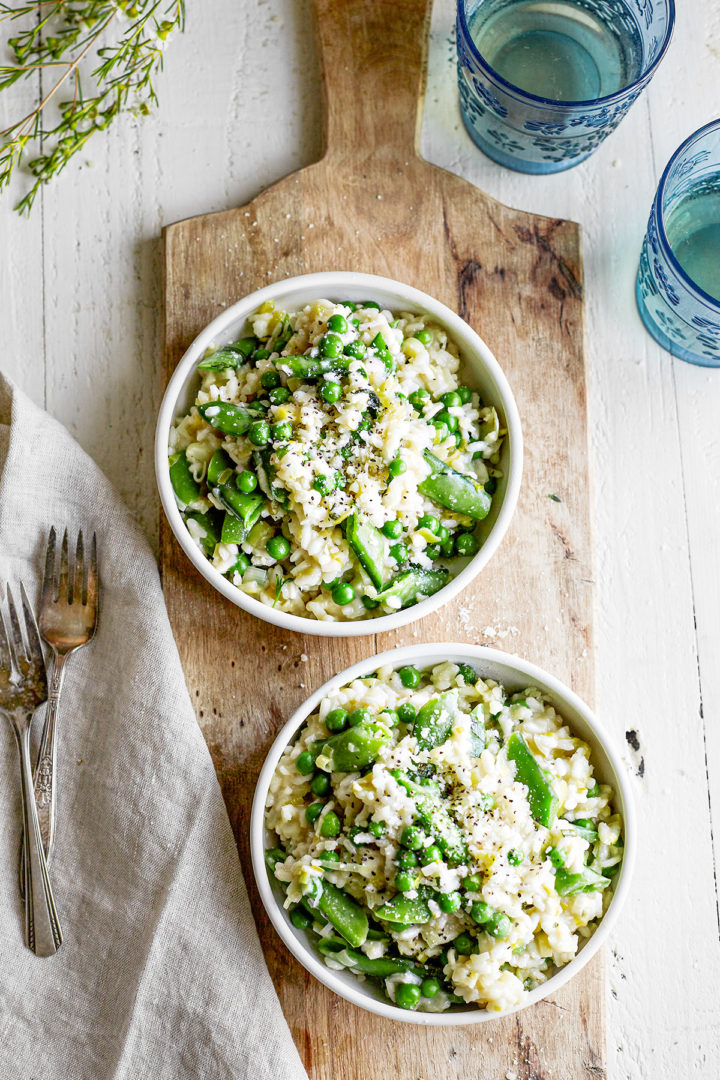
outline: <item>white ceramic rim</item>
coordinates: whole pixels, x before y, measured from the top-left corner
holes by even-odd
[[[607,733],[589,708],[571,689],[547,672],[520,657],[482,646],[441,642],[394,649],[361,661],[332,678],[311,695],[280,730],[269,751],[257,782],[250,818],[250,846],[253,871],[263,905],[274,927],[289,950],[306,969],[328,988],[353,1004],[387,1018],[428,1026],[457,1026],[491,1021],[522,1010],[556,992],[580,971],[607,940],[629,891],[635,857],[637,826],[633,799],[626,770]],[[437,660],[467,661],[482,669],[483,663],[504,665],[554,697],[561,715],[566,707],[578,713],[592,732],[606,759],[604,771],[611,773],[617,802],[624,821],[625,854],[608,909],[594,934],[573,959],[543,985],[530,992],[523,1003],[503,1012],[490,1012],[474,1008],[443,1013],[425,1013],[406,1010],[363,993],[359,981],[356,986],[341,981],[299,938],[281,912],[271,886],[264,858],[266,847],[265,804],[271,778],[283,751],[305,719],[315,711],[326,694],[389,663],[396,668],[422,657],[423,667],[432,651],[437,651]]]
[[[156,428],[155,449],[156,480],[164,512],[177,541],[191,562],[216,590],[237,606],[274,625],[298,632],[318,636],[345,637],[375,634],[397,629],[430,614],[460,593],[490,561],[506,533],[516,507],[522,477],[523,445],[520,418],[511,388],[491,350],[467,322],[443,304],[416,288],[386,277],[342,271],[330,271],[282,279],[254,292],[225,310],[203,329],[186,351],[170,379],[161,404]],[[403,611],[375,618],[338,622],[316,620],[276,610],[241,591],[215,569],[193,541],[182,519],[171,485],[167,463],[169,434],[175,417],[177,402],[192,372],[209,347],[222,341],[227,328],[244,312],[246,316],[263,303],[299,288],[314,288],[318,297],[352,289],[355,293],[389,291],[400,295],[410,306],[426,312],[446,327],[460,347],[462,353],[473,352],[479,357],[495,387],[507,431],[509,461],[505,494],[497,518],[478,553],[445,587],[423,601]]]

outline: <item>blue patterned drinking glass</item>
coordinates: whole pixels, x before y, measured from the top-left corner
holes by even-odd
[[[457,0],[458,83],[463,120],[472,139],[489,157],[504,166],[527,173],[544,174],[565,170],[586,159],[615,128],[653,76],[669,45],[675,18],[674,0],[556,0],[551,5],[545,0]],[[515,72],[517,81],[531,86],[537,93],[516,86],[508,75]]]
[[[654,338],[673,355],[688,362],[711,367],[720,367],[720,119],[698,130],[683,143],[670,160],[662,176],[652,207],[641,255],[636,288],[638,308],[645,325]]]

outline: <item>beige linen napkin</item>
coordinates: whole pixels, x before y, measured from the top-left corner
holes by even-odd
[[[58,824],[51,874],[65,939],[57,956],[39,960],[24,947],[17,875],[21,815],[17,753],[9,724],[0,718],[0,1080],[242,1080],[303,1080],[305,1076],[262,957],[227,815],[208,751],[194,717],[165,610],[156,568],[148,544],[107,480],[63,428],[0,376],[0,580],[24,581],[33,599],[38,595],[45,539],[49,526],[97,531],[101,564],[101,618],[95,641],[68,664],[60,716]]]

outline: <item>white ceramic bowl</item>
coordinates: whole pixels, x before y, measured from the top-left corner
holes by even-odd
[[[391,1019],[432,1026],[464,1025],[489,1021],[527,1007],[555,992],[581,970],[608,938],[629,889],[636,849],[636,821],[626,772],[604,729],[581,699],[559,680],[525,660],[485,647],[441,642],[396,649],[362,661],[328,681],[301,706],[280,731],[269,752],[257,782],[251,814],[250,833],[252,864],[261,899],[270,919],[286,946],[305,968],[329,988],[353,1004]],[[284,894],[277,882],[271,882],[263,853],[276,843],[265,827],[265,807],[270,781],[282,753],[305,720],[316,711],[324,695],[389,663],[396,668],[410,663],[421,669],[447,660],[470,663],[484,677],[496,680],[513,692],[534,685],[545,692],[573,731],[590,745],[595,776],[614,788],[616,805],[624,820],[625,855],[608,909],[595,932],[572,961],[541,986],[530,992],[523,1003],[504,1013],[491,1012],[468,1006],[455,1006],[443,1013],[427,1013],[404,1010],[381,997],[373,987],[347,971],[334,971],[325,966],[306,933],[293,927],[283,906]]]
[[[156,429],[155,456],[157,482],[163,509],[178,542],[194,566],[223,596],[247,611],[271,623],[298,632],[326,636],[353,636],[391,631],[427,615],[462,591],[488,563],[508,528],[517,501],[522,473],[522,436],[519,416],[511,388],[489,348],[468,324],[446,306],[415,288],[386,278],[348,272],[330,272],[305,275],[277,282],[249,295],[220,314],[194,340],[179,363],[169,383],[162,402]],[[327,622],[289,614],[268,606],[241,591],[215,569],[193,541],[181,517],[169,477],[168,462],[169,433],[176,418],[185,414],[193,403],[198,382],[196,367],[210,346],[216,347],[237,339],[245,329],[247,317],[268,299],[287,310],[298,308],[319,297],[337,301],[371,297],[391,309],[426,313],[447,329],[466,361],[466,379],[486,403],[495,406],[508,433],[502,449],[500,465],[503,471],[488,517],[480,525],[482,544],[478,552],[442,590],[409,609],[380,617],[350,621]]]

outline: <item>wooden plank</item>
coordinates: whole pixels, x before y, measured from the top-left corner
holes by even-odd
[[[448,1031],[422,1030],[377,1019],[331,995],[296,964],[270,929],[259,906],[249,867],[246,827],[255,779],[275,732],[293,709],[324,679],[369,653],[411,641],[462,640],[491,642],[538,660],[591,700],[593,691],[593,598],[583,343],[582,270],[577,226],[507,209],[460,179],[421,161],[416,152],[417,104],[423,92],[426,0],[316,0],[326,85],[328,150],[322,161],[278,183],[243,209],[183,221],[166,229],[166,376],[199,329],[224,307],[271,280],[324,269],[352,269],[394,277],[414,284],[461,312],[492,347],[514,386],[527,437],[525,479],[515,522],[497,557],[470,591],[435,616],[390,635],[333,640],[292,635],[257,620],[222,600],[190,567],[164,524],[161,530],[161,556],[166,597],[199,720],[213,754],[237,838],[268,961],[290,1025],[313,1080],[368,1080],[497,1077],[514,1068],[522,1080],[547,1073],[557,1080],[604,1076],[604,970],[600,957],[554,999],[494,1024]],[[383,1047],[382,1055],[363,1052],[370,1045]]]

